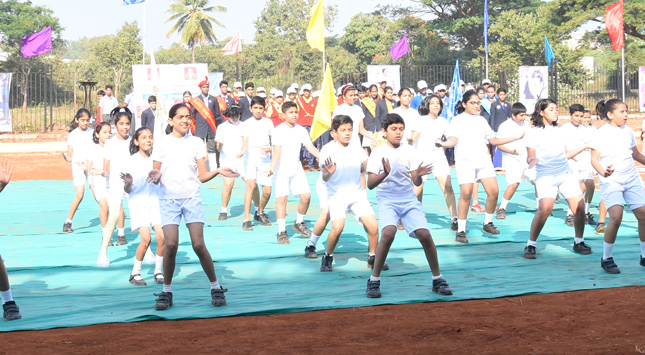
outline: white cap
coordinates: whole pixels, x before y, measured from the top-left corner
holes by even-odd
[[[243,87],[241,82],[235,82],[233,87],[236,88],[241,88]]]
[[[316,97],[314,98],[320,97],[321,93],[321,91],[319,90],[317,90],[312,93],[312,97]]]
[[[337,96],[338,96],[342,95],[342,91],[344,86],[340,86],[342,87],[337,88],[337,93],[336,91]]]
[[[307,83],[303,85],[302,88],[303,92],[304,90],[308,90],[311,91],[312,89],[312,85],[308,83]]]
[[[428,87],[428,86],[425,80],[420,80],[419,82],[418,80],[417,86],[419,90],[423,89],[427,89]]]
[[[442,84],[440,84],[436,86],[435,85],[434,92],[439,92],[437,91],[445,90],[443,91],[447,90],[447,89],[446,85]]]
[[[286,95],[292,94],[296,94],[297,92],[295,88],[293,87],[289,87],[286,92],[288,94]]]
[[[413,88],[409,88],[409,89],[411,92],[412,96],[416,95],[416,93]]]
[[[464,92],[468,91],[472,91],[470,90],[474,91],[475,90],[473,86],[469,85],[465,87]]]
[[[284,97],[284,95],[282,91],[277,89],[275,89],[274,92],[274,96],[277,97]]]
[[[460,80],[460,86],[464,86],[465,84],[463,80]]]
[[[366,82],[364,83],[360,84],[366,88],[368,88],[372,85],[370,83]]]
[[[485,84],[491,84],[491,81],[489,79],[485,79],[483,80],[482,81],[482,85]]]
[[[240,98],[244,97],[245,96],[245,92],[244,91],[240,91],[237,93],[237,97]]]
[[[293,83],[292,82],[291,87],[293,87],[297,89],[299,88],[299,85],[297,83]]]
[[[272,88],[269,90],[269,94],[272,95],[276,96],[275,95],[275,93],[277,90],[276,88]]]
[[[258,93],[262,92],[265,93],[266,93],[266,89],[263,87],[257,87],[259,88],[255,91]]]
[[[265,92],[259,92],[261,93],[257,93],[257,96],[264,98],[268,97],[267,96]]]

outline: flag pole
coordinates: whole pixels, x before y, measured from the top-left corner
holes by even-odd
[[[625,63],[624,46],[621,51],[622,55],[622,101],[626,103],[625,98],[626,97],[625,90],[626,90],[625,83]]]
[[[485,79],[488,79],[489,78],[488,71],[489,67],[488,66],[488,52],[486,52],[485,65]]]
[[[143,47],[142,56],[142,64],[146,65],[145,64],[145,59],[146,31],[146,3],[144,0],[143,5],[143,38],[142,43]]]

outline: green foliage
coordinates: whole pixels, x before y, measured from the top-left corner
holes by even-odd
[[[205,43],[215,44],[216,40],[216,36],[213,30],[212,23],[224,28],[222,23],[210,16],[210,13],[217,12],[227,12],[226,8],[222,6],[208,6],[209,0],[177,0],[170,5],[170,8],[165,12],[171,15],[165,22],[176,21],[166,36],[168,37],[175,32],[180,33],[180,44],[186,45],[193,50],[193,62],[195,62],[195,52],[194,50],[196,46]]]

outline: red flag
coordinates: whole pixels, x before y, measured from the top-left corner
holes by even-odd
[[[226,56],[227,55],[234,55],[234,54],[242,52],[242,46],[240,38],[240,33],[238,32],[222,49],[221,51],[222,55]]]
[[[618,51],[624,48],[624,33],[623,10],[623,2],[622,0],[617,3],[607,7],[606,12],[605,20],[607,31],[611,39],[612,43],[612,48],[614,51]]]

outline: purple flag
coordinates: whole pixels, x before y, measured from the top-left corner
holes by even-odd
[[[407,33],[402,39],[392,46],[390,47],[390,51],[393,61],[394,61],[402,57],[409,52],[409,46],[407,37]]]
[[[30,57],[39,55],[52,50],[51,25],[43,30],[25,37],[22,40],[22,44],[21,51],[24,57]]]

